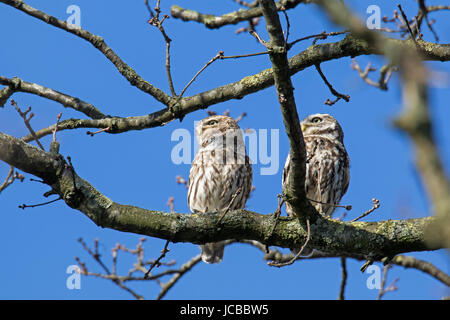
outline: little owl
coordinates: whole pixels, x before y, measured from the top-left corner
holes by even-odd
[[[213,115],[200,121],[196,128],[196,133],[199,144],[199,149],[193,161],[190,171],[189,177],[188,206],[193,213],[222,213],[228,210],[243,209],[250,193],[252,182],[252,168],[246,152],[242,132],[235,120],[227,116]],[[209,243],[200,246],[202,253],[202,260],[207,263],[218,263],[222,261],[224,250],[224,241]]]
[[[301,127],[305,143],[306,153],[306,165],[305,188],[306,196],[317,211],[323,215],[331,217],[336,207],[347,190],[349,183],[349,158],[343,143],[344,134],[341,127],[335,118],[327,114],[314,114],[305,118],[301,123]],[[284,169],[282,183],[284,188],[287,183],[289,178],[290,162],[290,155],[288,155]],[[286,211],[289,216],[295,216],[290,205],[286,202]],[[307,255],[312,252],[306,247],[302,254]]]

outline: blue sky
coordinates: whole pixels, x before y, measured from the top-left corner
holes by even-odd
[[[401,110],[401,95],[398,76],[394,75],[386,93],[365,84],[350,66],[350,57],[322,64],[322,69],[337,91],[351,95],[350,103],[340,101],[332,107],[322,104],[333,97],[314,68],[308,68],[292,77],[300,118],[312,113],[330,113],[338,119],[345,131],[345,144],[351,159],[351,179],[349,189],[342,202],[354,206],[346,217],[350,220],[370,208],[372,197],[380,200],[382,206],[364,221],[428,216],[430,209],[411,157],[411,145],[403,135],[392,127],[391,121]],[[33,176],[26,174],[24,183],[16,182],[0,195],[0,240],[3,244],[0,271],[4,275],[0,289],[0,299],[131,299],[131,295],[109,281],[82,276],[80,290],[67,290],[67,267],[75,263],[75,256],[86,262],[90,271],[102,271],[76,240],[81,237],[90,245],[98,237],[104,261],[111,266],[111,248],[120,243],[133,248],[141,236],[98,227],[84,215],[61,202],[22,211],[17,205],[39,203],[47,200],[41,196],[49,187],[28,180]],[[148,114],[164,107],[153,98],[131,86],[99,51],[83,40],[0,3],[0,27],[3,31],[0,53],[0,74],[9,77],[17,76],[74,96],[93,104],[106,114],[124,116]],[[163,127],[114,135],[99,134],[94,137],[86,135],[86,129],[64,131],[57,134],[63,156],[70,156],[77,173],[114,201],[150,209],[169,210],[166,204],[169,197],[174,197],[175,211],[187,213],[186,189],[175,182],[176,175],[188,178],[189,164],[175,165],[171,159],[171,150],[177,144],[170,139],[176,128],[185,128],[193,134],[194,122],[206,116],[203,109],[186,116],[182,123],[175,121]],[[166,299],[336,299],[341,277],[340,259],[304,261],[279,269],[267,266],[260,251],[245,244],[234,244],[226,249],[223,263],[216,265],[199,264],[167,294]],[[102,37],[117,54],[146,80],[169,93],[164,64],[165,43],[157,29],[147,24],[148,14],[143,1],[118,2],[77,0],[61,1],[27,1],[30,5],[63,20],[67,19],[66,8],[73,3],[81,8],[81,27]],[[235,30],[246,25],[229,26],[210,31],[198,23],[169,19],[163,24],[172,40],[172,69],[175,88],[178,93],[198,70],[222,49],[227,56],[264,51],[263,47],[247,34],[235,35]],[[273,212],[278,204],[276,194],[281,192],[281,171],[289,148],[275,91],[272,87],[237,100],[228,101],[208,108],[219,113],[229,109],[234,117],[244,112],[248,114],[240,124],[242,128],[265,129],[280,129],[279,144],[280,169],[273,175],[260,175],[260,161],[254,167],[253,183],[256,188],[246,205],[249,210],[266,214]],[[219,61],[207,68],[184,94],[188,96],[232,82],[270,67],[267,55],[244,59]],[[450,162],[450,128],[448,124],[449,78],[450,64],[431,62],[426,65],[444,80],[430,87],[432,116],[434,121],[436,139],[447,169]],[[438,299],[449,294],[448,289],[438,281],[418,271],[394,267],[388,274],[388,283],[398,278],[398,290],[387,294],[386,299]],[[85,116],[56,103],[30,94],[18,93],[12,96],[24,110],[30,105],[35,114],[32,125],[35,130],[52,125],[60,111],[63,119]],[[300,5],[297,9],[288,11],[291,25],[290,39],[340,29],[332,25],[316,7]],[[366,288],[367,275],[358,271],[363,262],[349,260],[346,297],[350,299],[375,299],[379,291]],[[161,5],[164,14],[174,4],[208,13],[223,14],[240,8],[232,1],[163,1]],[[7,104],[0,112],[0,131],[19,137],[29,133],[11,105]],[[170,243],[166,261],[176,260],[178,266],[200,252],[196,244]],[[444,271],[449,272],[448,254],[443,250],[410,254],[429,261]],[[450,43],[448,12],[433,13],[441,43]],[[129,285],[150,300],[161,290],[158,284],[152,282]],[[165,241],[147,237],[145,247],[147,259],[158,257]],[[377,69],[385,63],[378,55],[355,58],[363,68],[370,60]],[[375,1],[349,1],[357,14],[364,18],[366,8]],[[119,270],[124,274],[132,267],[133,259],[122,253],[119,258]],[[390,17],[398,2],[382,1],[381,14]],[[416,2],[400,1],[409,16],[416,12]],[[309,46],[312,41],[304,41],[290,51],[291,57]],[[10,167],[0,162],[0,180],[5,178]],[[264,38],[268,38],[262,22],[256,31]],[[424,39],[434,41],[432,36],[424,25]],[[51,140],[48,136],[40,141],[48,148]],[[338,41],[338,36],[325,41]],[[426,1],[436,5],[440,1]]]

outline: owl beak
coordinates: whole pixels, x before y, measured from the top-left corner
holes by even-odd
[[[301,124],[301,129],[303,133],[307,127],[307,125],[305,124]]]

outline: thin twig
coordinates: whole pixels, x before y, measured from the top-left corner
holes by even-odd
[[[185,185],[186,188],[190,188],[189,187],[188,181],[181,176],[179,175],[177,175],[176,178],[176,182],[177,184],[181,184]]]
[[[241,191],[241,190],[240,186],[233,195],[226,209],[222,214],[219,219],[217,223],[220,224],[222,220],[228,212],[230,209],[234,201],[237,196]]]
[[[171,213],[174,213],[175,212],[174,203],[174,197],[169,197],[167,203],[167,204],[170,209]]]
[[[221,56],[220,58],[221,60],[228,59],[235,59],[240,58],[251,57],[261,55],[268,54],[269,52],[270,51],[266,51],[262,52],[247,54],[240,55],[226,56]]]
[[[14,171],[14,167],[12,166],[11,165],[8,174],[6,178],[0,187],[0,192],[2,191],[11,184],[14,180],[13,175]]]
[[[373,198],[372,200],[373,204],[372,208],[363,213],[362,215],[350,221],[353,222],[357,221],[365,217],[380,207],[380,201],[377,199]]]
[[[401,266],[405,268],[413,268],[421,271],[429,275],[448,286],[450,286],[450,276],[429,262],[421,260],[411,256],[398,255],[391,259],[389,263]]]
[[[347,271],[346,260],[345,256],[340,258],[342,271],[342,276],[338,300],[345,300],[345,296],[344,294],[347,281],[348,274]]]
[[[396,278],[388,287],[384,287],[386,286],[386,283],[388,271],[392,266],[389,264],[387,264],[383,269],[383,275],[379,293],[377,297],[377,300],[381,300],[385,293],[392,291],[394,291],[398,289],[396,285],[396,282],[400,279]]]
[[[106,132],[110,130],[110,127],[106,127],[94,132],[88,131],[87,130],[86,134],[91,136],[92,137],[97,134],[99,133]]]
[[[269,234],[266,238],[269,240],[273,234],[273,233],[275,230],[279,220],[279,218],[281,214],[281,209],[285,201],[280,193],[277,195],[278,201],[278,205],[276,210],[273,214],[274,220],[275,220],[273,224],[272,228]],[[268,252],[268,248],[266,248],[266,252]]]
[[[31,106],[24,112],[22,112],[18,106],[18,104],[12,98],[11,100],[11,105],[13,105],[14,106],[16,110],[23,119],[26,126],[30,132],[34,139],[41,149],[45,151],[44,147],[42,145],[37,137],[35,132],[32,128],[30,124],[30,121],[31,119],[34,115],[32,112],[27,119],[27,115],[31,110]]]
[[[150,17],[151,18],[153,18],[155,15],[150,6],[148,3],[148,0],[145,0],[145,5],[148,11],[149,11]]]
[[[147,271],[144,276],[144,278],[147,278],[150,273],[155,266],[159,266],[160,264],[160,260],[165,257],[166,253],[170,251],[168,248],[168,246],[170,242],[170,240],[167,240],[165,244],[163,250],[162,248],[161,254],[154,262]]]
[[[234,119],[236,123],[238,123],[243,120],[243,118],[247,116],[247,114],[248,113],[244,112],[243,113]]]
[[[310,201],[324,205],[326,205],[339,208],[343,208],[349,211],[352,210],[352,205],[337,205],[329,203],[322,202],[314,199],[306,198]]]
[[[424,0],[419,0],[419,6],[426,21],[429,29],[431,31],[435,38],[436,42],[439,42],[439,38],[436,33],[432,26],[431,20],[430,22],[428,18],[428,13],[432,11],[443,10],[450,10],[450,6],[431,6],[427,7]]]
[[[98,252],[98,239],[95,240],[95,251],[93,252],[80,237],[78,241],[83,245],[83,247],[93,258],[105,271],[110,280],[121,288],[133,295],[136,299],[141,300],[145,298],[134,291],[128,287],[124,285],[123,281],[114,274],[112,274],[103,262],[99,253]],[[86,265],[82,262],[76,257],[75,258],[80,266],[83,274],[88,275],[97,275],[87,271]],[[100,276],[105,276],[104,274]]]
[[[352,58],[351,68],[357,71],[358,71],[360,77],[368,84],[375,87],[379,88],[383,90],[387,90],[387,86],[386,85],[387,81],[382,85],[380,85],[380,83],[381,79],[378,83],[373,81],[369,78],[368,77],[369,72],[376,71],[376,68],[371,67],[371,62],[368,63],[364,71],[363,72],[361,68],[354,58],[353,60]]]
[[[290,261],[284,262],[279,263],[271,261],[267,263],[268,265],[276,267],[281,267],[293,264],[298,258],[302,253],[304,249],[308,243],[310,239],[310,222],[308,218],[306,218],[307,231],[307,235],[305,243],[303,245],[297,253]]]
[[[324,31],[321,33],[308,36],[297,39],[288,44],[288,49],[289,49],[294,45],[299,42],[310,39],[314,38],[314,41],[316,41],[320,39],[322,40],[327,39],[328,36],[335,36],[347,33],[350,31],[346,30],[343,30],[345,31],[334,32],[326,33],[326,31]]]
[[[82,238],[79,238],[78,241],[83,247],[94,259],[105,271],[108,275],[111,274],[111,273],[108,268],[103,262],[101,259],[101,258],[100,254],[92,252],[92,251],[87,245]]]
[[[183,275],[190,270],[197,264],[201,261],[201,254],[198,254],[198,255],[194,257],[182,265],[179,270],[178,269],[176,273],[168,282],[161,284],[162,289],[160,293],[158,295],[156,299],[157,300],[161,300]]]
[[[254,28],[259,24],[261,17],[257,17],[255,18],[249,19],[248,22],[249,23],[247,27],[243,27],[236,30],[235,33],[236,35],[247,32],[253,31],[257,30]]]
[[[219,59],[220,59],[221,56],[223,56],[224,51],[221,51],[217,54],[200,69],[189,82],[183,89],[180,94],[179,97],[181,98],[184,93],[187,89],[195,80],[199,75],[202,72],[211,64],[215,61]]]
[[[446,285],[450,287],[450,276],[429,262],[425,261],[409,256],[397,255],[388,262],[391,264],[401,266],[405,268],[412,268],[427,274]],[[241,240],[237,241],[233,240],[228,243],[236,242],[249,244],[255,247],[264,253],[264,260],[279,262],[291,261],[293,254],[284,254],[276,249],[270,249],[268,253],[266,246],[257,241],[251,240]],[[315,250],[312,255],[307,257],[307,259],[340,258],[344,257],[359,260],[366,260],[366,256],[350,254],[345,256],[333,253],[327,253],[319,250]],[[374,262],[372,260],[367,260],[367,266]],[[303,256],[301,260],[305,259]]]
[[[2,184],[1,186],[0,184],[0,192],[1,192],[14,182],[17,179],[19,179],[22,183],[24,179],[24,176],[16,171],[15,173],[14,171],[14,167],[12,166],[11,165],[7,176]]]
[[[401,13],[408,30],[410,34],[411,38],[414,42],[417,48],[418,48],[417,42],[416,41],[415,36],[411,28],[408,20],[406,15],[403,10],[400,4],[398,4],[398,7]]]
[[[268,48],[268,46],[267,42],[262,39],[256,31],[252,30],[250,30],[249,33],[253,36],[254,36],[257,41],[267,48]]]
[[[171,71],[170,56],[170,52],[171,38],[169,38],[163,27],[163,23],[165,19],[171,18],[167,15],[163,15],[163,17],[160,21],[159,16],[161,12],[160,7],[160,0],[158,0],[155,8],[154,9],[156,13],[153,16],[151,10],[151,19],[148,20],[148,23],[152,25],[157,27],[161,33],[165,41],[166,45],[166,53],[165,51],[166,57],[165,62],[166,72],[169,84],[169,86],[172,96],[175,97],[177,96],[174,87]]]
[[[58,125],[61,117],[62,115],[61,111],[57,116],[57,121],[55,125],[55,128],[53,130],[53,142],[56,142],[56,133],[58,129]]]
[[[62,197],[58,197],[58,198],[42,203],[32,205],[28,205],[24,204],[17,206],[20,208],[24,210],[26,208],[32,208],[40,206],[43,206],[57,201],[62,199]]]
[[[394,66],[390,65],[392,64],[387,64],[380,68],[380,77],[378,83],[379,88],[383,90],[387,90],[388,89],[387,84],[389,81],[392,75],[393,70],[394,71],[398,71],[398,67]]]
[[[321,69],[320,64],[315,64],[315,67],[322,79],[328,87],[331,93],[337,97],[337,99],[333,101],[330,101],[328,98],[324,103],[330,106],[334,104],[341,99],[343,99],[347,102],[349,102],[350,98],[350,96],[348,95],[342,94],[336,91],[331,84],[327,79],[323,73]]]
[[[283,7],[282,5],[281,10],[283,13],[285,17],[286,21],[286,30],[287,28],[286,32],[285,41],[287,47],[289,35],[290,29],[290,23],[289,18],[286,12],[286,10],[284,6]]]

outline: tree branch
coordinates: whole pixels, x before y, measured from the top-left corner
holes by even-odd
[[[284,38],[276,6],[273,0],[259,0],[260,6],[264,16],[269,36],[269,43],[267,44],[269,55],[273,68],[273,77],[283,118],[284,125],[289,139],[291,163],[290,170],[290,176],[287,187],[283,190],[284,196],[292,207],[298,218],[306,218],[313,221],[312,217],[318,216],[311,204],[306,198],[305,189],[305,174],[306,154],[305,147],[293,91],[293,86],[290,78],[291,74],[287,57],[287,45]]]
[[[418,270],[428,274],[448,286],[450,286],[450,276],[429,262],[418,259],[411,256],[397,255],[387,262],[391,264],[401,266]],[[259,249],[265,254],[264,259],[281,263],[290,261],[293,257],[293,254],[284,254],[275,249],[272,249],[267,253],[264,246],[257,242],[252,240],[241,240],[240,243],[247,243]],[[333,253],[329,253],[315,250],[311,256],[307,257],[300,257],[296,260],[320,259],[325,258],[342,258],[340,259],[350,258],[361,261],[366,260],[366,257],[361,255],[357,255],[350,253],[341,254],[337,255]],[[385,257],[379,260],[375,259],[376,261],[385,262]]]
[[[259,241],[268,245],[288,248],[299,247],[306,241],[306,232],[301,228],[298,219],[280,216],[277,229],[268,237],[272,230],[272,219],[270,215],[264,215],[244,210],[231,211],[222,219],[221,228],[217,228],[218,215],[204,214],[193,215],[150,210],[116,203],[99,192],[88,182],[77,175],[61,155],[43,151],[9,135],[0,132],[0,159],[22,171],[35,175],[51,186],[53,191],[61,196],[68,206],[82,212],[99,226],[126,232],[130,232],[168,240],[175,242],[186,242],[201,244],[233,238],[239,240],[247,239]],[[325,250],[330,253],[339,254],[351,253],[357,255],[369,256],[378,259],[406,252],[439,249],[443,246],[431,246],[425,242],[424,229],[434,221],[433,217],[375,222],[345,222],[326,219],[319,216],[315,224],[311,224],[311,246],[320,250]]]
[[[15,92],[24,92],[34,94],[60,103],[65,107],[69,107],[73,109],[83,113],[89,117],[93,119],[99,119],[107,117],[94,106],[93,105],[79,99],[43,86],[37,84],[24,81],[18,77],[10,78],[0,76],[0,84],[8,86],[12,90],[11,94]]]
[[[161,283],[162,289],[155,300],[161,300],[167,293],[176,283],[185,273],[189,271],[196,265],[201,261],[201,254],[198,254],[185,263],[178,269],[176,273],[170,280],[165,283]]]
[[[179,6],[175,5],[171,7],[171,13],[172,17],[181,19],[184,21],[193,21],[203,23],[207,28],[214,29],[224,26],[250,20],[254,18],[262,16],[262,12],[261,8],[257,7],[250,8],[246,10],[241,10],[218,16],[210,14],[204,14],[191,10],[182,8]],[[289,9],[294,8],[301,3],[311,3],[311,0],[281,0],[276,3],[276,9],[278,12],[282,8]]]
[[[269,68],[258,73],[244,78],[236,82],[222,86],[188,97],[183,98],[177,102],[177,114],[173,112],[171,108],[165,108],[148,115],[129,117],[115,117],[100,119],[69,119],[61,122],[58,127],[58,131],[81,128],[114,128],[107,133],[118,133],[162,126],[174,120],[178,117],[182,117],[190,113],[201,109],[205,109],[212,105],[233,99],[241,99],[245,96],[259,91],[273,85],[273,69]],[[349,36],[338,42],[314,45],[310,47],[289,59],[289,68],[291,76],[315,64],[344,57],[374,54],[384,54],[383,50],[369,45],[366,41]],[[440,45],[418,40],[418,45],[421,49],[423,60],[450,61],[450,45]],[[387,44],[409,47],[412,45],[407,41],[387,38]],[[38,139],[51,133],[55,126],[54,125],[36,132]],[[25,141],[30,141],[31,137],[26,135]]]
[[[169,106],[172,101],[171,97],[159,89],[150,84],[141,77],[116,54],[106,43],[102,38],[87,31],[67,23],[30,6],[26,4],[21,0],[0,0],[0,2],[15,8],[33,17],[43,21],[58,28],[73,34],[89,42],[97,49],[104,54],[106,58],[110,60],[121,74],[128,80],[130,84],[151,95],[157,100],[167,106]]]

